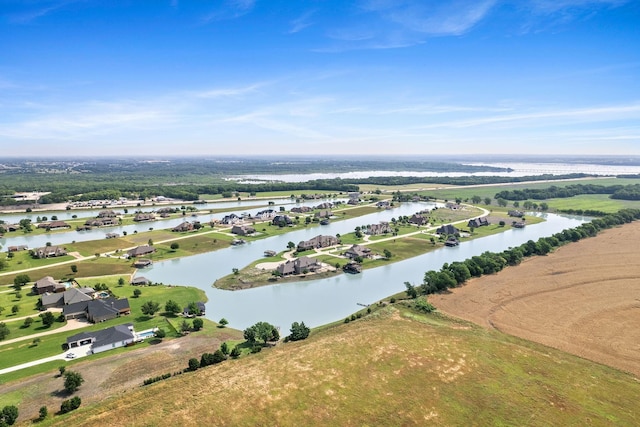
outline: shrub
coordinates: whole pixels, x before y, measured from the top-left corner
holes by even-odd
[[[60,412],[64,414],[72,411],[80,407],[81,403],[81,398],[76,396],[71,399],[63,401],[61,405],[61,409]]]

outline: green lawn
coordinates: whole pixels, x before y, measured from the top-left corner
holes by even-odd
[[[206,302],[206,296],[202,290],[190,287],[162,285],[155,286],[133,287],[127,283],[123,286],[118,286],[119,275],[107,277],[78,279],[78,283],[82,286],[94,286],[98,283],[106,284],[117,298],[127,298],[131,307],[131,314],[73,331],[63,332],[40,337],[41,342],[35,347],[29,339],[10,344],[3,345],[0,340],[0,369],[21,363],[57,354],[63,351],[62,344],[66,342],[67,337],[83,331],[101,330],[114,325],[132,322],[137,331],[153,328],[157,326],[166,329],[169,337],[175,336],[168,324],[166,317],[162,314],[166,301],[170,299],[175,301],[181,306],[185,306],[194,301],[201,301]],[[12,325],[10,321],[6,324],[12,329],[12,333],[7,339],[14,338],[44,331],[38,329],[37,320],[29,329],[18,332],[14,331],[24,322],[19,321]],[[148,300],[157,301],[161,307],[161,311],[153,316],[142,315],[140,307]],[[28,376],[36,372],[44,372],[35,367],[15,372],[14,375],[6,374],[6,376]],[[133,289],[139,289],[143,292],[139,298],[133,297]],[[172,322],[179,320],[178,326],[182,319],[169,316]],[[60,327],[64,324],[56,322],[54,327]],[[9,381],[3,374],[0,380]],[[42,369],[48,370],[51,366]]]

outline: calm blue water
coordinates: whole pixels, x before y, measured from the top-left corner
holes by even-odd
[[[445,262],[460,261],[487,251],[498,252],[584,223],[588,219],[581,217],[544,214],[548,221],[517,230],[509,230],[503,233],[463,243],[454,248],[442,248],[414,258],[369,270],[357,275],[342,274],[331,278],[314,281],[285,283],[239,291],[227,291],[216,289],[212,285],[215,280],[230,273],[234,267],[240,268],[261,257],[265,249],[284,250],[288,241],[296,242],[321,234],[349,233],[357,226],[412,213],[430,206],[423,203],[408,203],[391,211],[382,211],[364,217],[333,223],[329,226],[298,231],[206,254],[154,263],[152,268],[140,274],[155,282],[194,286],[204,290],[208,297],[206,318],[216,321],[223,317],[229,321],[231,327],[243,329],[259,321],[267,321],[287,331],[293,321],[303,321],[310,326],[317,326],[339,320],[360,309],[358,303],[368,304],[405,289],[404,281],[420,284],[425,272],[432,269],[440,269]]]
[[[97,228],[85,231],[70,230],[62,232],[48,233],[36,235],[24,234],[20,231],[6,234],[4,238],[0,238],[0,246],[11,246],[26,245],[30,248],[44,247],[48,241],[55,246],[73,242],[83,242],[105,238],[106,233],[119,233],[122,237],[124,230],[129,234],[147,231],[151,228],[159,230],[172,228],[186,221],[198,220],[203,223],[209,222],[213,219],[220,219],[227,214],[219,213],[217,214],[200,214],[193,218],[190,213],[183,217],[141,223],[132,225]],[[262,207],[250,209],[245,207],[262,203],[266,205],[268,201],[247,200],[239,202],[230,202],[202,205],[195,205],[200,209],[238,208],[235,214],[248,213],[252,215],[266,208]],[[271,207],[277,211],[281,205],[287,210],[297,206],[315,206],[326,201],[335,201],[344,199],[332,199],[330,200],[312,200],[294,203],[287,200],[274,201],[275,205]],[[0,218],[8,223],[17,223],[20,219],[25,218],[27,214],[11,214],[11,216],[3,215]],[[74,212],[83,218],[95,217],[101,210]],[[56,212],[48,212],[44,215],[50,219]],[[71,219],[70,213],[68,217],[57,216],[59,220]],[[30,214],[34,222],[38,215]],[[136,209],[129,208],[130,213]],[[62,211],[65,215],[68,211]],[[157,206],[152,209],[160,208]]]

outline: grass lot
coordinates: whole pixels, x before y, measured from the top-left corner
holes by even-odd
[[[640,421],[636,398],[640,393],[640,384],[629,375],[552,349],[436,314],[424,315],[414,313],[401,306],[385,307],[360,320],[316,331],[305,341],[280,345],[273,349],[179,376],[80,408],[71,415],[58,416],[44,425],[124,425],[143,418],[146,425],[282,425],[377,425],[533,425],[637,425]],[[188,392],[194,383],[198,384],[197,393]]]
[[[94,278],[76,279],[81,286],[94,286],[98,283],[106,284],[117,298],[127,298],[131,307],[131,315],[121,317],[107,321],[78,330],[63,332],[40,337],[41,341],[37,346],[33,346],[30,339],[3,346],[0,340],[0,368],[4,368],[25,362],[57,354],[63,351],[61,347],[67,337],[83,331],[101,330],[114,325],[132,322],[137,331],[158,327],[166,329],[168,337],[175,336],[175,332],[169,326],[165,317],[162,313],[167,300],[171,299],[184,306],[193,301],[206,301],[206,297],[203,291],[196,288],[177,286],[154,286],[134,287],[128,284],[120,287],[117,283],[120,276],[111,276]],[[161,311],[153,316],[142,315],[140,308],[148,299],[160,303]],[[31,375],[37,367],[33,367],[25,370],[17,371],[12,377]],[[46,330],[37,330],[37,321],[28,329],[31,333],[42,332]],[[24,323],[22,321],[6,322],[12,329]],[[133,291],[136,287],[142,291],[141,297],[137,298],[133,297]],[[168,315],[168,319],[179,319],[178,326],[183,319]],[[21,335],[14,335],[12,330],[12,334],[7,339],[15,338]],[[57,328],[63,324],[55,322]],[[1,379],[5,380],[4,374]]]
[[[563,210],[567,209],[582,210],[594,210],[609,213],[614,213],[625,208],[640,208],[640,201],[630,201],[624,200],[612,199],[607,195],[595,194],[593,195],[580,195],[569,198],[550,199],[546,200],[551,210]]]

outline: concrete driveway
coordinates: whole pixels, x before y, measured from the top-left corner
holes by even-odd
[[[0,375],[37,365],[57,360],[62,360],[66,362],[74,360],[78,358],[85,357],[91,354],[91,344],[79,347],[68,350],[60,354],[24,363],[3,369],[0,369]],[[66,356],[70,353],[72,353],[76,356],[73,359]]]

